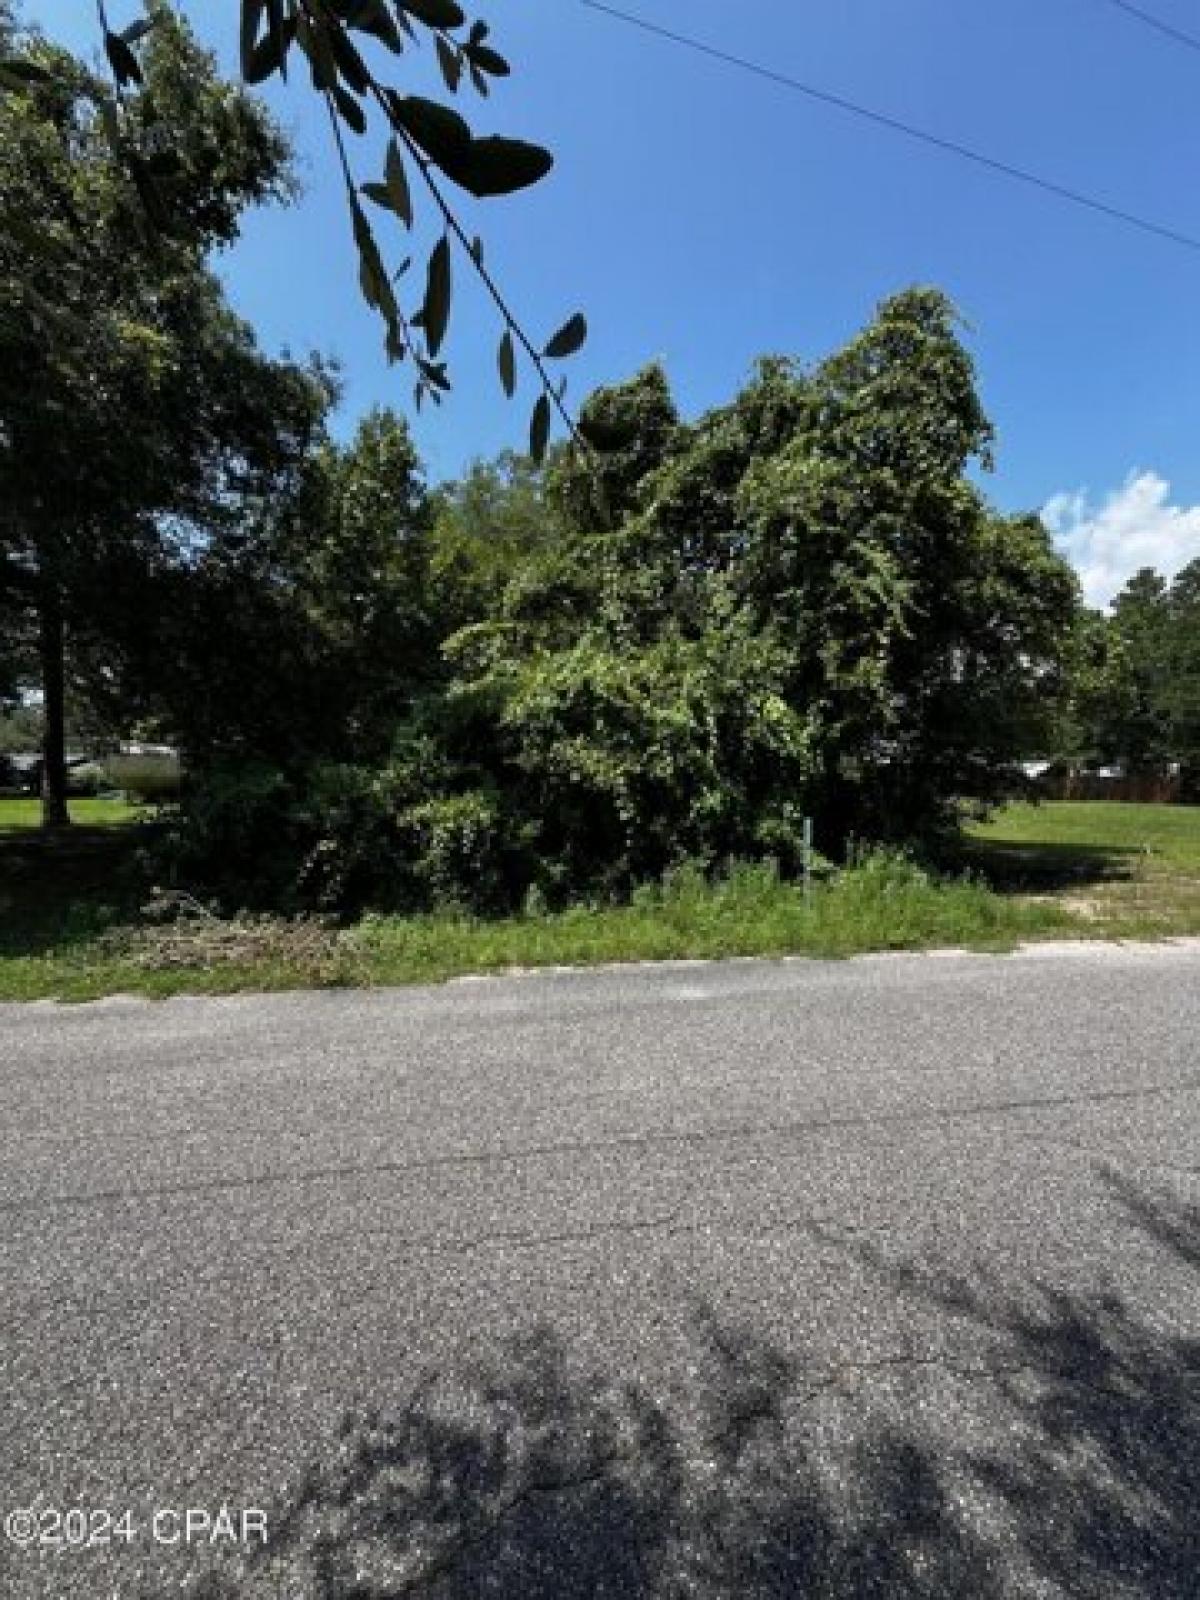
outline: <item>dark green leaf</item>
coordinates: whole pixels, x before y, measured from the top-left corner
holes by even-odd
[[[468,55],[473,64],[482,71],[497,77],[510,76],[511,68],[507,60],[497,52],[488,47],[479,45],[470,45],[468,49]]]
[[[394,138],[389,141],[385,166],[385,180],[390,197],[392,208],[406,225],[411,228],[413,221],[413,211],[410,191],[403,157],[397,142]]]
[[[104,37],[104,48],[113,72],[119,85],[124,86],[130,83],[142,84],[143,78],[142,69],[132,49],[120,35],[107,31]]]
[[[354,95],[339,85],[333,89],[333,96],[339,112],[345,122],[359,135],[365,134],[367,124],[367,119],[362,105]]]
[[[453,0],[401,0],[401,8],[429,26],[437,28],[457,28],[465,22],[465,16],[460,6]]]
[[[323,92],[336,88],[338,77],[336,63],[324,24],[315,25],[302,13],[296,24],[296,38],[309,59],[313,86],[316,90]]]
[[[354,91],[361,95],[366,94],[370,86],[370,76],[357,48],[341,28],[333,28],[329,34],[330,42],[339,72]]]
[[[512,398],[516,388],[516,363],[515,348],[511,329],[506,329],[501,341],[498,354],[498,365],[501,382],[507,397]]]
[[[447,107],[420,97],[395,95],[390,99],[396,121],[437,165],[448,172],[450,163],[461,163],[469,154],[472,144],[471,131],[463,118]]]
[[[437,161],[446,175],[478,198],[506,195],[536,184],[553,168],[554,160],[550,152],[539,146],[519,140],[499,137],[488,137],[473,140],[460,152],[452,152],[449,159]]]
[[[544,461],[549,440],[551,421],[551,409],[549,397],[544,392],[535,404],[530,423],[530,455],[536,463],[540,464]]]
[[[270,33],[252,49],[243,73],[246,82],[252,85],[261,83],[278,71],[284,72],[287,52],[296,36],[295,18],[287,17],[279,34]]]
[[[288,30],[289,26],[294,27],[294,20],[289,17],[285,19],[284,0],[267,0],[268,32],[279,58],[279,72],[285,82],[287,78],[287,50],[293,36]]]
[[[360,256],[359,269],[359,279],[361,291],[365,301],[371,310],[378,310],[379,302],[377,280],[370,263],[366,257]]]
[[[242,75],[249,80],[260,24],[265,11],[265,0],[242,0],[240,43]]]
[[[335,13],[348,27],[375,37],[394,52],[399,53],[403,47],[396,19],[384,0],[331,0]],[[398,18],[408,32],[407,20],[401,11]]]
[[[434,248],[429,259],[426,291],[422,314],[428,348],[431,355],[436,355],[444,339],[449,317],[452,290],[450,246],[448,236],[443,236]]]
[[[462,61],[457,51],[447,43],[442,34],[436,36],[437,54],[441,71],[447,86],[451,93],[457,93],[462,73]]]
[[[360,259],[360,281],[366,301],[374,308],[384,309],[394,305],[394,295],[384,267],[380,253],[368,220],[357,200],[351,197],[351,213],[355,239]]]
[[[412,227],[413,213],[410,191],[403,158],[396,140],[392,139],[389,143],[386,161],[384,182],[369,182],[362,185],[362,192],[378,205],[393,212],[408,227]]]
[[[490,29],[486,21],[478,20],[472,25],[469,36],[469,44],[476,45],[482,43],[488,36]]]
[[[581,314],[576,314],[563,325],[547,344],[543,352],[544,357],[561,360],[574,354],[586,343],[588,329],[585,317]]]
[[[20,90],[50,81],[50,73],[40,65],[24,58],[8,58],[0,61],[0,85],[7,89]]]
[[[451,385],[449,380],[445,362],[420,361],[421,369],[428,382],[436,389],[446,393],[451,392]]]
[[[151,31],[155,24],[154,18],[143,18],[131,24],[121,31],[119,36],[126,44],[131,46],[137,43]]]

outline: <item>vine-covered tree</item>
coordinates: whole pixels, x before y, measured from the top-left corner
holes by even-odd
[[[999,797],[1060,696],[1077,583],[1037,518],[998,516],[966,476],[972,460],[985,460],[991,437],[949,303],[932,290],[897,295],[854,343],[808,374],[783,361],[765,361],[740,397],[689,427],[677,422],[659,372],[589,401],[581,420],[603,419],[618,468],[605,506],[575,493],[570,465],[557,480],[568,529],[559,545],[521,570],[506,587],[494,615],[447,644],[459,675],[450,693],[476,716],[466,746],[491,786],[537,829],[540,854],[564,882],[629,882],[683,855],[797,854],[801,818],[814,814],[826,849],[840,849],[849,837],[911,839],[945,825],[963,800]],[[647,417],[653,426],[620,434],[622,420]]]

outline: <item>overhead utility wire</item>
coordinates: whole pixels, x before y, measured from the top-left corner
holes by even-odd
[[[1050,194],[1186,248],[1200,253],[1200,239],[1154,222],[962,145],[804,82],[628,12],[600,0],[579,0],[580,5],[643,31],[816,100],[1039,189]]]
[[[1168,37],[1200,53],[1200,38],[1177,27],[1131,3],[1130,0],[1109,0],[1110,4]]]

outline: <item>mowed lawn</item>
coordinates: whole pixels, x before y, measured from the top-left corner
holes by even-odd
[[[1095,932],[1128,936],[1200,932],[1200,807],[1104,802],[1049,802],[1010,806],[987,823],[968,830],[965,862],[1000,890],[1042,902],[1051,900],[1091,924]]]
[[[76,797],[68,801],[69,814],[73,823],[88,827],[104,827],[124,825],[145,814],[144,808],[130,803],[122,798],[104,798]],[[0,834],[18,833],[39,828],[41,820],[41,801],[35,797],[24,798],[0,797]]]

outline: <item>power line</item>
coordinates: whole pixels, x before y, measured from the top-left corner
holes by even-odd
[[[1131,3],[1127,0],[1109,0],[1110,4],[1143,23],[1170,38],[1200,53],[1200,38],[1177,27]]]
[[[1200,238],[1171,229],[963,145],[804,82],[793,77],[622,10],[602,0],[579,0],[579,4],[630,26],[833,107],[1036,188],[1050,194],[1196,252],[1200,253]]]

